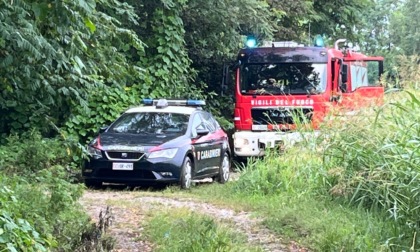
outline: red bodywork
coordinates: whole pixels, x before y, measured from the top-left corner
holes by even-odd
[[[234,119],[235,133],[233,137],[236,156],[253,156],[255,149],[267,147],[265,143],[270,140],[261,140],[259,136],[254,137],[258,132],[277,131],[289,131],[295,129],[295,123],[273,123],[267,122],[267,126],[256,125],[256,120],[253,116],[253,111],[260,109],[271,110],[269,109],[289,110],[300,108],[311,114],[308,126],[312,129],[317,129],[331,109],[353,110],[372,105],[382,103],[384,88],[378,83],[368,83],[368,75],[381,76],[383,57],[369,57],[363,54],[346,50],[336,48],[294,47],[268,48],[262,48],[242,49],[239,53],[238,58],[242,66],[238,67],[235,74],[235,100]],[[246,72],[248,65],[269,64],[286,65],[292,63],[299,64],[301,59],[307,64],[317,62],[325,66],[324,86],[322,92],[311,94],[269,94],[262,95],[252,90],[248,91],[244,89],[245,75],[251,80],[253,76]],[[244,131],[249,132],[251,141],[258,141],[255,146],[251,148],[253,154],[248,154],[235,141],[240,133],[240,138],[244,138]],[[367,65],[372,63],[378,67],[372,69]]]

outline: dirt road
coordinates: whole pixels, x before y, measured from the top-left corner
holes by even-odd
[[[109,228],[109,234],[116,238],[117,243],[114,251],[123,252],[134,252],[139,251],[146,252],[153,251],[153,244],[145,240],[141,235],[143,230],[142,225],[145,220],[145,214],[151,210],[162,210],[166,208],[182,207],[191,209],[192,211],[207,215],[217,220],[226,223],[231,223],[235,229],[245,234],[249,243],[260,247],[265,251],[275,252],[290,251],[307,251],[304,249],[300,249],[293,242],[285,246],[280,238],[261,225],[261,220],[253,217],[247,212],[236,212],[230,209],[222,208],[206,203],[197,201],[196,199],[178,199],[161,197],[161,192],[151,196],[139,191],[107,190],[86,190],[81,200],[82,205],[88,212],[94,221],[98,221],[100,212],[105,210],[109,206],[111,210],[113,218],[112,224]]]

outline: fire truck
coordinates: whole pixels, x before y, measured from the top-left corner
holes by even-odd
[[[325,47],[322,40],[317,38],[312,46],[306,46],[293,42],[266,42],[257,47],[255,42],[252,38],[247,41],[247,46],[239,51],[235,65],[232,69],[235,86],[234,93],[235,99],[233,145],[234,153],[237,158],[264,156],[267,148],[283,148],[288,145],[301,140],[304,132],[297,130],[297,125],[304,125],[309,126],[308,134],[316,133],[333,109],[338,108],[347,113],[382,101],[384,93],[384,88],[380,83],[380,78],[383,71],[383,57],[373,56],[367,56],[349,47],[345,39],[340,39],[335,42],[333,47]]]

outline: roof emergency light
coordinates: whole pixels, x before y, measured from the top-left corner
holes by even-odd
[[[257,41],[255,37],[253,36],[248,36],[246,40],[246,44],[245,42],[246,47],[251,48],[253,48],[257,46]]]
[[[153,105],[153,99],[149,98],[144,98],[142,101],[144,105]]]
[[[150,105],[148,106],[154,105],[158,108],[163,108],[169,106],[195,106],[197,107],[206,105],[206,104],[204,100],[198,100],[190,99],[186,100],[168,99],[153,99],[147,98],[143,99],[143,105]]]
[[[314,41],[314,46],[317,47],[324,47],[324,41],[321,35],[316,35]]]
[[[203,100],[187,100],[186,103],[187,106],[202,106],[206,105],[205,101]]]

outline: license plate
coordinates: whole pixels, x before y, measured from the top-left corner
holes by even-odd
[[[113,163],[112,168],[114,170],[133,170],[133,163]]]

